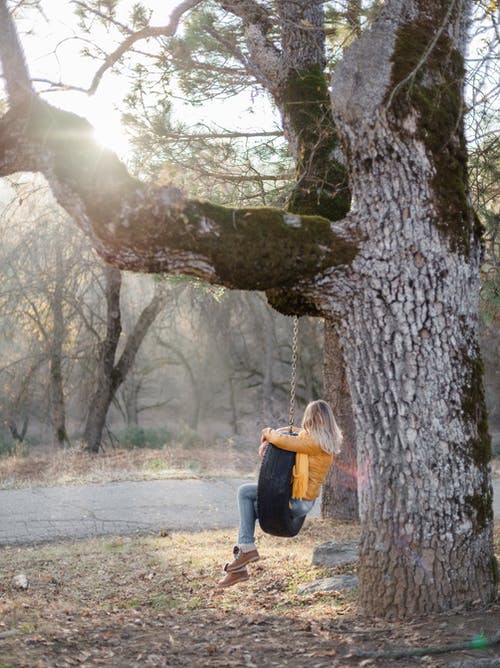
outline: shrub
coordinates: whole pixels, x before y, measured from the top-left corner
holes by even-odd
[[[14,454],[17,444],[11,436],[5,433],[0,432],[0,457],[7,456]]]
[[[146,448],[161,449],[170,438],[170,434],[167,429],[163,428],[156,429],[150,428],[144,428],[137,425],[133,425],[128,427],[122,431],[115,434],[120,446],[127,449],[142,449]]]
[[[178,431],[175,435],[175,439],[179,444],[182,447],[187,449],[201,447],[204,443],[204,439],[198,432],[187,425],[183,425]]]

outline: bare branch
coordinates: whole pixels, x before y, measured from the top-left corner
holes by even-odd
[[[283,137],[283,131],[272,131],[250,132],[208,132],[204,133],[200,132],[188,133],[180,133],[178,134],[173,132],[161,134],[163,139],[171,139],[177,141],[188,141],[188,142],[200,140],[250,138],[263,137]]]
[[[49,79],[43,78],[33,78],[31,82],[36,83],[47,84],[48,87],[46,89],[42,89],[41,92],[69,91],[74,91],[78,92],[87,93],[88,89],[70,84],[67,84],[61,81],[56,82]]]
[[[94,75],[92,82],[87,92],[91,95],[95,93],[104,74],[110,68],[138,41],[154,37],[170,37],[174,35],[178,27],[180,20],[185,13],[201,3],[204,0],[185,0],[173,10],[170,16],[170,20],[168,24],[164,26],[149,26],[130,34],[120,45],[114,52],[108,55],[104,62]]]

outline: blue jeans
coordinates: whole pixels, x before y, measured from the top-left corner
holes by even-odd
[[[239,522],[238,545],[255,543],[255,525],[257,518],[257,483],[247,483],[240,486],[237,494],[239,517]],[[301,517],[307,515],[314,505],[314,500],[290,499],[292,516]]]

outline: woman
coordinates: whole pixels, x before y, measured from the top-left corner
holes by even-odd
[[[333,460],[333,455],[339,453],[342,441],[342,435],[329,404],[322,400],[310,402],[305,410],[300,430],[292,428],[298,435],[290,435],[288,427],[277,430],[270,428],[262,430],[259,456],[263,458],[266,447],[270,443],[282,449],[296,452],[296,462],[293,470],[290,506],[292,514],[297,517],[305,516],[312,508]],[[239,528],[238,545],[233,548],[233,561],[226,564],[224,568],[226,575],[218,584],[218,588],[224,588],[249,579],[247,565],[258,560],[260,557],[256,547],[254,533],[257,516],[257,483],[241,485],[238,491]]]

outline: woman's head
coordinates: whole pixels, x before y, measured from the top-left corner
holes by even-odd
[[[341,449],[342,439],[342,433],[335,420],[332,410],[327,402],[321,400],[317,400],[309,403],[305,409],[302,424],[303,428],[316,440],[324,451],[335,454],[339,453]]]

